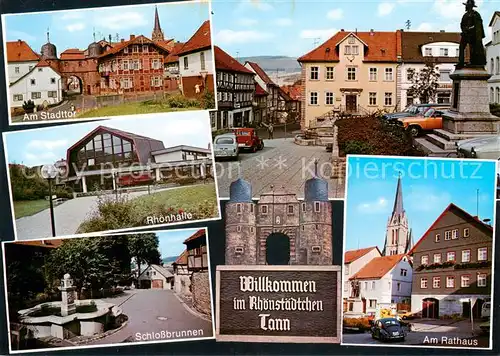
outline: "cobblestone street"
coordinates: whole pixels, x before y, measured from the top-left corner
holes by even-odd
[[[292,193],[296,193],[299,198],[304,198],[304,184],[307,179],[311,178],[314,173],[314,160],[318,158],[318,173],[329,182],[329,198],[344,198],[344,181],[339,181],[330,178],[332,167],[330,161],[331,153],[327,152],[323,146],[300,146],[294,143],[293,138],[281,138],[271,140],[264,139],[264,149],[255,153],[244,152],[240,154],[239,161],[222,161],[216,163],[219,193],[221,198],[228,198],[230,184],[239,177],[238,173],[241,169],[241,177],[251,183],[253,188],[253,196],[257,197],[270,189],[270,185],[282,185]]]

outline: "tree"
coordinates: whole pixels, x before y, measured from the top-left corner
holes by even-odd
[[[160,253],[158,249],[159,245],[159,240],[157,235],[153,233],[146,234],[137,234],[127,235],[128,239],[128,245],[131,257],[135,260],[138,269],[136,277],[138,277],[141,273],[141,265],[144,264],[150,265],[151,264],[160,264]]]
[[[413,68],[408,69],[408,78],[412,84],[410,88],[407,91],[407,95],[414,98],[418,98],[421,103],[427,103],[434,99],[438,86],[439,73],[433,62],[428,62],[423,69],[418,72]]]

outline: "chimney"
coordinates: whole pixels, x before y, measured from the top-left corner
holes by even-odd
[[[342,32],[344,32],[344,29],[339,30]]]
[[[441,33],[444,33],[446,31],[444,30],[440,30]]]
[[[20,39],[18,39],[18,43],[21,44],[22,42],[22,40]]]
[[[135,39],[135,35],[131,34],[130,36],[130,40],[131,40]]]
[[[122,43],[126,42],[125,41],[122,37],[121,42]]]

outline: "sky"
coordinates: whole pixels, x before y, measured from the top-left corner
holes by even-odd
[[[398,176],[401,171],[403,199],[403,205],[413,232],[414,244],[418,241],[426,231],[449,204],[453,203],[474,216],[477,215],[477,202],[479,201],[479,218],[493,221],[495,198],[496,163],[472,160],[467,162],[453,159],[434,160],[393,158],[389,157],[349,157],[349,175],[347,185],[346,220],[346,250],[375,246],[382,250],[385,238],[387,222],[393,209]]]
[[[86,123],[78,123],[47,128],[16,131],[4,133],[4,139],[8,163],[24,164],[29,167],[53,163],[66,157],[66,150],[94,129],[101,125],[149,137],[163,141],[165,147],[170,147],[178,145],[189,145],[206,149],[211,141],[211,129],[208,111],[187,111],[164,114],[152,114],[141,116],[130,116],[126,118],[102,120]]]
[[[411,31],[459,31],[460,20],[465,11],[464,0],[343,0],[338,1],[326,0],[212,0],[214,43],[232,55],[240,57],[263,55],[280,55],[296,57],[303,55],[321,44],[341,29],[348,31],[371,31],[393,31],[404,28],[407,20],[411,21]],[[491,38],[488,24],[495,10],[498,10],[498,1],[490,0],[476,0],[477,9],[482,17],[487,39]]]
[[[83,10],[77,10],[33,13],[18,15],[6,15],[5,25],[6,41],[25,40],[35,52],[39,52],[42,45],[47,42],[47,27],[50,32],[50,42],[56,45],[58,54],[69,48],[85,49],[93,40],[93,33],[95,28],[96,40],[106,37],[106,41],[110,33],[114,42],[118,33],[119,38],[129,39],[130,34],[138,35],[143,34],[150,39],[154,24],[154,5],[126,6],[98,8]],[[158,9],[160,24],[166,39],[174,39],[181,42],[185,42],[191,37],[204,21],[209,20],[209,7],[207,2],[204,0],[179,3],[164,3],[158,4]]]
[[[167,231],[155,232],[159,239],[159,250],[162,258],[174,256],[178,256],[184,251],[186,247],[183,243],[185,240],[199,230],[199,228],[195,228],[193,229],[188,229]]]

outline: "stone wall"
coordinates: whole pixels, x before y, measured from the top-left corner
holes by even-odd
[[[176,293],[186,295],[190,295],[191,293],[191,280],[189,275],[175,275],[174,278],[174,289]]]
[[[208,315],[211,315],[211,310],[210,287],[209,276],[208,272],[195,272],[192,276],[192,287],[193,305],[198,312]]]

